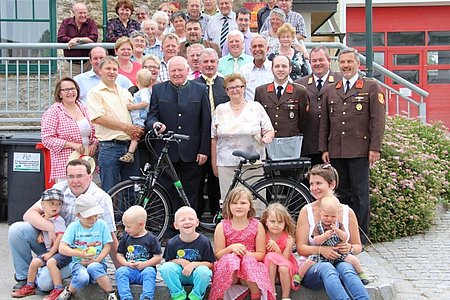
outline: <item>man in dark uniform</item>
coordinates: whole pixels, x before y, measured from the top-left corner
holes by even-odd
[[[146,124],[148,130],[159,127],[159,132],[163,132],[167,129],[176,133],[189,135],[191,140],[170,144],[169,155],[180,178],[187,196],[193,208],[197,211],[197,203],[199,196],[199,189],[202,172],[201,167],[206,161],[210,153],[211,143],[210,133],[211,129],[211,116],[207,91],[205,85],[187,80],[188,66],[186,59],[177,55],[168,61],[169,81],[160,83],[153,86],[150,107]],[[173,200],[179,199],[178,203],[173,203],[174,211],[183,205],[170,181],[162,184],[170,190],[170,196],[177,195]],[[160,142],[155,144],[155,151],[159,154],[164,143]]]
[[[229,101],[229,98],[224,88],[224,79],[217,74],[219,57],[216,51],[210,48],[205,48],[200,55],[200,68],[202,75],[193,81],[199,82],[207,86],[211,110],[212,115],[214,113],[215,109],[218,105]],[[203,196],[202,192],[206,176],[207,178],[207,193],[210,204],[210,212],[213,217],[220,210],[219,201],[221,196],[218,177],[215,176],[212,169],[210,158],[207,161],[203,166],[203,175],[200,184],[200,195],[198,208],[200,209],[197,212],[198,218],[201,218],[205,208]]]
[[[262,104],[270,118],[275,131],[275,137],[288,137],[298,135],[303,133],[303,127],[306,113],[308,112],[309,100],[305,87],[296,83],[289,82],[289,75],[291,71],[290,59],[284,55],[277,55],[272,62],[272,70],[274,77],[274,82],[257,87],[254,99]]]
[[[323,153],[322,158],[325,163],[331,163],[339,173],[339,184],[337,190],[337,194],[341,202],[349,205],[355,211],[361,231],[361,240],[364,245],[367,241],[370,209],[369,194],[369,167],[379,160],[385,125],[385,99],[380,87],[375,81],[361,77],[358,73],[360,63],[357,50],[350,48],[342,50],[339,56],[339,64],[343,79],[327,87],[323,95],[324,104],[320,123],[319,140],[319,150]]]
[[[322,156],[318,149],[319,127],[319,123],[321,116],[321,112],[323,104],[322,96],[325,89],[329,84],[332,84],[338,81],[342,78],[340,74],[330,71],[330,60],[328,49],[322,46],[317,46],[312,49],[310,53],[310,61],[312,70],[312,74],[301,78],[294,82],[301,84],[306,87],[310,101],[309,112],[306,116],[306,119],[304,125],[304,135],[302,147],[302,156],[311,158],[311,166],[322,163]]]

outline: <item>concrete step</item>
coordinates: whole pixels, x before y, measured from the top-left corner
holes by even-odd
[[[395,299],[396,294],[393,280],[387,271],[370,256],[368,252],[363,252],[358,256],[361,262],[363,268],[370,278],[370,284],[366,286],[366,288],[372,300],[388,300]],[[75,299],[84,300],[93,300],[106,299],[106,293],[97,285],[89,285],[78,292]],[[291,299],[314,300],[320,300],[327,299],[327,296],[324,290],[317,291],[313,291],[302,287],[299,291],[291,292]],[[162,279],[158,274],[154,300],[170,300],[171,298],[169,292]],[[133,285],[132,288],[134,299],[138,299],[141,292],[141,286],[137,285]],[[109,274],[113,281],[115,287],[114,276],[114,270],[109,268],[108,270]],[[279,285],[277,288],[277,294],[282,295]],[[186,288],[190,291],[190,286]]]

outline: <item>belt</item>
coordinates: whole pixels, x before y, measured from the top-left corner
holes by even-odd
[[[112,140],[106,141],[102,141],[100,142],[107,143],[111,143],[123,145],[129,145],[131,141],[129,140],[120,140],[114,139]]]

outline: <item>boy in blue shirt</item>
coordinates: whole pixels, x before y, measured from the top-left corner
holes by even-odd
[[[117,260],[122,266],[116,270],[116,280],[119,296],[121,300],[133,300],[130,284],[138,284],[142,285],[142,293],[139,300],[147,299],[151,300],[154,296],[156,280],[156,265],[160,263],[162,259],[162,253],[160,244],[156,237],[145,229],[147,218],[147,212],[142,206],[132,206],[123,213],[122,221],[126,232],[120,240],[117,252]]]
[[[165,263],[163,263],[159,269],[161,275],[170,291],[171,296],[173,300],[185,300],[187,295],[183,285],[193,285],[192,289],[188,297],[191,300],[200,300],[204,298],[208,286],[212,275],[212,269],[215,258],[211,243],[205,235],[196,232],[199,222],[195,210],[187,206],[183,206],[176,211],[175,218],[174,227],[181,232],[169,240],[164,253]]]
[[[79,219],[69,225],[66,230],[61,241],[59,249],[60,253],[72,257],[72,261],[70,265],[72,272],[72,280],[69,286],[60,295],[56,300],[69,300],[80,289],[91,283],[96,282],[108,294],[107,300],[117,300],[115,293],[110,280],[107,274],[107,267],[105,262],[105,258],[109,253],[111,247],[112,239],[110,231],[107,223],[99,218],[99,215],[103,214],[103,209],[98,205],[93,197],[86,194],[81,194],[75,201],[75,213]]]

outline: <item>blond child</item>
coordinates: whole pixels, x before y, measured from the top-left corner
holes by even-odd
[[[264,263],[268,268],[274,292],[275,290],[275,284],[277,277],[281,285],[282,294],[280,298],[285,300],[290,299],[290,289],[298,290],[300,286],[298,271],[298,264],[294,256],[292,251],[294,243],[295,225],[290,214],[286,208],[279,203],[272,203],[267,207],[262,216],[260,221],[263,225],[266,231],[266,247],[267,253],[264,259]]]
[[[92,195],[82,194],[75,201],[75,212],[78,219],[70,224],[67,229],[62,238],[59,249],[60,253],[72,257],[72,261],[70,264],[72,272],[72,279],[70,284],[60,295],[57,300],[67,300],[72,299],[73,295],[80,289],[86,286],[91,282],[96,282],[107,294],[107,300],[117,300],[115,293],[110,280],[107,274],[107,267],[105,258],[109,253],[113,241],[107,223],[98,217],[105,211],[97,204]]]
[[[217,225],[214,235],[214,245],[216,258],[218,259],[214,266],[213,279],[209,297],[210,300],[224,299],[235,299],[244,295],[250,289],[250,299],[275,299],[267,267],[262,262],[265,255],[265,233],[263,225],[254,217],[256,213],[253,202],[253,197],[250,191],[244,187],[240,186],[231,190],[228,194],[223,207],[223,220]],[[236,285],[240,283],[244,285]]]
[[[176,211],[174,218],[174,226],[180,233],[169,240],[164,253],[165,263],[163,263],[159,269],[161,275],[169,289],[172,299],[177,300],[191,299],[192,300],[200,300],[204,298],[208,286],[212,275],[212,269],[215,258],[211,243],[207,237],[197,232],[196,229],[199,225],[199,221],[195,210],[187,206],[183,206]],[[192,289],[188,297],[185,291],[183,285],[193,285]]]
[[[147,69],[140,69],[136,74],[136,82],[139,89],[134,95],[133,103],[128,103],[127,108],[130,112],[133,124],[145,128],[144,122],[147,118],[147,115],[149,107],[151,94],[151,91],[148,87],[152,84],[151,72]],[[128,152],[118,159],[125,163],[134,163],[134,154],[137,148],[139,140],[131,140]]]
[[[153,299],[155,291],[156,279],[156,265],[160,263],[162,259],[162,253],[160,244],[157,238],[152,234],[146,230],[147,212],[142,206],[132,206],[123,213],[122,221],[126,232],[120,240],[117,252],[117,259],[121,266],[116,271],[116,280],[119,297],[122,300],[133,300],[133,295],[129,284],[137,284],[142,285],[142,291],[140,299]]]
[[[343,224],[338,221],[339,212],[341,205],[338,199],[334,196],[330,195],[322,198],[320,205],[320,220],[315,227],[312,234],[315,245],[335,246],[342,241],[347,241],[349,236],[345,230]],[[342,254],[338,259],[330,260],[321,255],[310,255],[306,261],[302,265],[299,270],[300,277],[303,278],[306,273],[311,266],[318,262],[328,262],[335,264],[344,261],[352,265],[357,273],[363,284],[366,285],[369,283],[368,276],[363,271],[360,263],[357,257],[350,253],[348,254]]]
[[[38,236],[39,242],[44,243],[46,247],[47,252],[34,258],[29,265],[28,273],[27,284],[18,290],[12,293],[12,297],[16,298],[20,298],[35,294],[36,285],[35,282],[39,268],[46,266],[49,270],[53,282],[54,288],[48,296],[43,299],[48,300],[54,300],[61,294],[64,289],[60,272],[60,269],[66,266],[70,263],[71,259],[70,257],[58,253],[58,250],[61,239],[66,228],[64,219],[59,214],[62,205],[64,201],[64,197],[61,191],[56,189],[48,189],[43,192],[41,196],[41,202],[44,213],[43,217],[53,223],[54,229],[56,236],[56,240],[52,243],[48,232],[44,231]]]

